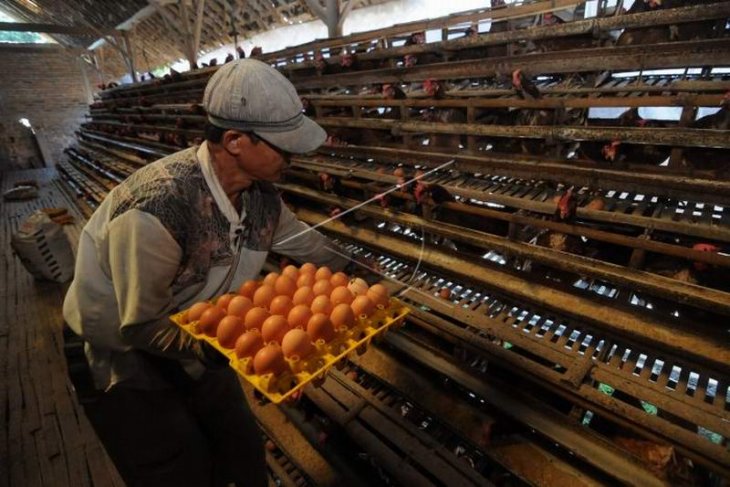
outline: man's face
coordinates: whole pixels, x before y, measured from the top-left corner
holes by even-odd
[[[240,133],[237,143],[238,153],[234,154],[239,168],[255,180],[260,180],[274,182],[280,180],[285,169],[289,166],[291,154],[281,150],[269,143],[254,134]]]

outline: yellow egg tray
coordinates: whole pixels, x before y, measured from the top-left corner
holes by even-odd
[[[197,339],[206,341],[229,359],[232,368],[273,403],[278,404],[294,397],[296,393],[309,383],[323,381],[326,373],[331,367],[340,365],[345,357],[352,353],[363,354],[371,341],[389,329],[402,325],[406,316],[411,310],[396,298],[390,298],[388,308],[379,307],[371,317],[358,316],[356,325],[348,329],[338,330],[334,339],[329,342],[319,340],[314,343],[315,352],[302,360],[285,358],[291,370],[277,375],[272,374],[258,375],[253,372],[253,358],[239,359],[233,350],[222,347],[215,338],[198,332],[197,322],[184,323],[184,311],[170,317],[175,324]]]

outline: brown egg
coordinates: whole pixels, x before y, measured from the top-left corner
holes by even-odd
[[[247,330],[256,329],[260,330],[263,323],[270,315],[269,311],[267,309],[259,307],[252,307],[245,316],[244,321],[244,325]]]
[[[313,352],[314,348],[311,342],[309,335],[302,329],[297,328],[288,331],[282,340],[282,350],[285,357],[290,358],[295,356],[301,359],[305,358]]]
[[[351,304],[351,307],[356,317],[359,317],[363,315],[368,316],[372,315],[375,310],[375,303],[368,297],[364,295],[355,297]]]
[[[597,197],[593,199],[585,206],[586,209],[599,211],[604,209],[605,205],[605,201],[601,197]]]
[[[330,315],[330,319],[335,329],[339,329],[343,327],[350,328],[355,324],[355,316],[353,311],[349,304],[343,303],[338,305],[334,306],[333,310]]]
[[[375,284],[369,288],[366,294],[376,305],[381,305],[387,307],[389,303],[389,297],[387,289],[383,285],[379,284]]]
[[[325,266],[318,268],[315,274],[315,279],[319,281],[320,280],[329,280],[332,276],[332,271],[327,267]]]
[[[316,281],[312,289],[314,293],[316,295],[314,296],[325,295],[329,296],[332,292],[333,288],[329,280],[323,280],[325,279]]]
[[[336,272],[338,273],[333,274],[331,278],[330,277],[330,282],[334,288],[341,286],[346,286],[349,282],[349,278],[345,273],[341,272]]]
[[[282,295],[293,296],[293,295],[297,289],[296,281],[286,275],[282,275],[277,278],[274,286],[274,290],[276,291],[277,295]]]
[[[335,336],[335,329],[328,315],[321,313],[313,314],[309,320],[306,329],[307,333],[313,342],[315,342],[320,339],[326,342],[332,340]]]
[[[252,300],[244,296],[235,296],[230,302],[227,309],[227,313],[230,315],[237,316],[241,318],[244,318],[246,314],[253,306]]]
[[[264,346],[264,342],[260,332],[256,329],[252,329],[242,334],[237,340],[235,346],[235,352],[238,358],[252,357]]]
[[[216,333],[216,336],[220,345],[226,348],[233,349],[238,338],[245,330],[243,320],[237,316],[226,316],[219,322]]]
[[[330,300],[333,306],[336,306],[343,303],[347,304],[351,304],[354,298],[353,293],[345,286],[340,286],[335,288],[330,295]]]
[[[254,357],[253,364],[255,373],[259,375],[263,375],[271,373],[277,375],[285,371],[288,367],[280,346],[276,344],[268,344],[259,350]]]
[[[262,336],[265,343],[274,342],[281,344],[281,341],[286,333],[291,329],[286,318],[280,315],[272,315],[263,322],[261,329]]]
[[[214,337],[216,336],[216,330],[219,323],[226,315],[226,312],[222,309],[216,306],[212,306],[203,312],[200,318],[198,325],[199,331],[209,336]]]
[[[287,316],[289,312],[294,305],[290,296],[284,295],[279,295],[274,298],[269,306],[269,310],[272,315],[278,315]]]
[[[314,273],[301,273],[296,282],[297,288],[306,287],[311,287],[315,284],[316,280],[315,281]]]
[[[317,270],[317,268],[314,264],[310,263],[306,263],[301,266],[299,270],[300,274],[305,274],[303,273],[311,274],[315,274]]]
[[[297,289],[292,298],[293,305],[304,305],[309,306],[315,297],[315,293],[313,292],[312,288],[306,287],[302,287]]]
[[[310,306],[311,311],[315,314],[320,313],[326,314],[328,317],[333,307],[329,297],[326,295],[321,295],[315,297]]]
[[[292,265],[287,265],[282,271],[282,275],[288,277],[294,281],[298,279],[299,275],[299,271],[296,266]]]
[[[198,321],[203,313],[203,312],[213,306],[207,302],[197,302],[187,310],[185,314],[185,321],[189,323],[189,322]]]
[[[276,280],[280,275],[281,274],[275,272],[271,272],[263,279],[263,283],[264,285],[268,285],[273,287],[276,281]]]
[[[216,306],[220,307],[222,309],[227,310],[228,306],[231,301],[236,295],[236,294],[227,293],[219,297],[216,301]]]
[[[258,282],[250,280],[243,283],[238,290],[238,294],[247,298],[252,299],[254,293],[259,286]]]
[[[452,295],[450,289],[446,287],[443,287],[439,292],[439,297],[446,300],[450,300]]]
[[[263,285],[258,288],[254,294],[253,299],[253,305],[259,307],[268,308],[270,304],[274,297],[276,297],[276,292],[272,286],[268,285]]]
[[[294,306],[287,316],[288,323],[291,328],[305,328],[308,322],[312,315],[312,313],[308,305],[304,304],[300,304]]]
[[[347,286],[350,291],[356,296],[364,295],[368,292],[369,287],[367,283],[364,279],[360,278],[353,278],[348,282]]]

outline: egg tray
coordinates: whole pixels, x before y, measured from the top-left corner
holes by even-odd
[[[277,404],[291,398],[306,385],[313,382],[317,384],[324,380],[326,372],[333,366],[341,366],[345,357],[352,353],[363,354],[372,340],[391,328],[401,326],[410,309],[395,298],[390,298],[388,307],[379,306],[371,317],[358,316],[356,325],[347,329],[338,330],[334,339],[328,342],[321,340],[313,343],[315,351],[305,359],[285,358],[290,370],[277,375],[272,374],[258,375],[253,372],[253,358],[239,359],[233,350],[221,346],[216,339],[198,331],[196,322],[184,323],[184,311],[169,317],[174,323],[196,339],[205,341],[229,358],[230,365],[234,370],[272,402]]]

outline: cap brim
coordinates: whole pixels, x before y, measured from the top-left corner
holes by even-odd
[[[255,130],[256,135],[260,137],[269,143],[286,152],[297,154],[302,154],[314,151],[321,146],[325,142],[327,135],[326,131],[315,122],[304,115],[303,121],[298,127],[288,131],[267,131]]]

